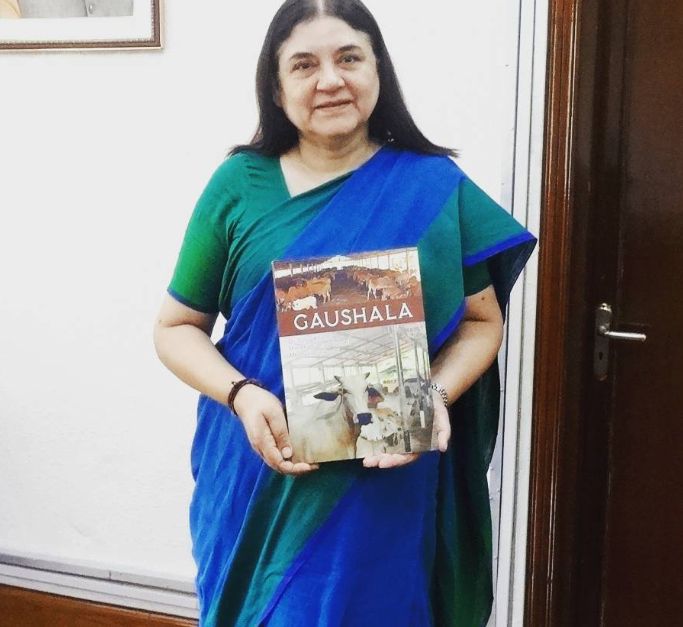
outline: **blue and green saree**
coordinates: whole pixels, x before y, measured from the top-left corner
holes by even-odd
[[[487,472],[497,433],[500,390],[496,362],[450,409],[453,434],[447,453],[425,452],[413,464],[391,469],[364,468],[360,460],[327,463],[311,474],[296,479],[273,472],[250,447],[241,422],[221,403],[201,395],[190,461],[195,487],[189,509],[201,627],[366,627],[485,626],[492,604],[492,545]],[[433,357],[456,329],[465,311],[465,297],[493,283],[503,313],[511,290],[537,240],[470,180],[452,160],[384,147],[359,169],[298,196],[290,197],[277,159],[242,152],[220,164],[195,207],[168,291],[179,301],[204,313],[222,312],[228,322],[216,348],[244,375],[257,378],[284,401],[270,263],[273,259],[329,255],[410,246],[418,246],[430,353]]]

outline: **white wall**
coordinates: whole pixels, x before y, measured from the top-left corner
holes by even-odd
[[[1,107],[0,156],[0,544],[0,553],[17,553],[189,580],[194,576],[187,519],[192,486],[189,459],[197,394],[164,369],[152,349],[152,326],[171,274],[189,215],[208,178],[232,144],[248,140],[256,124],[253,79],[257,56],[268,23],[280,1],[272,0],[236,4],[214,0],[166,3],[166,47],[164,51],[68,53],[7,53],[0,56]],[[414,1],[366,0],[383,29],[410,107],[420,127],[433,141],[462,149],[461,167],[490,194],[503,203],[512,183],[511,160],[515,106],[516,9],[504,0],[430,0]]]

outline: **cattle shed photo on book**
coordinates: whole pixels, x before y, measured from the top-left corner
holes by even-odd
[[[272,263],[288,423],[295,458],[311,462],[360,458],[381,453],[401,453],[433,450],[435,446],[433,428],[433,404],[430,388],[429,359],[421,291],[418,253],[415,247],[311,259],[283,260]]]

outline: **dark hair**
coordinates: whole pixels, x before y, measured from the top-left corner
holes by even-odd
[[[424,154],[458,156],[458,151],[434,144],[424,136],[415,123],[406,106],[396,73],[377,22],[361,0],[286,0],[274,17],[269,27],[259,58],[256,79],[256,87],[259,111],[259,123],[257,131],[249,144],[235,146],[229,154],[249,151],[273,157],[286,152],[295,146],[299,141],[297,129],[288,119],[283,109],[277,106],[273,97],[278,88],[278,51],[297,25],[320,16],[329,16],[341,19],[354,29],[365,33],[370,37],[374,53],[378,61],[379,87],[379,100],[369,120],[369,137],[380,144],[388,143],[395,148],[407,149]]]

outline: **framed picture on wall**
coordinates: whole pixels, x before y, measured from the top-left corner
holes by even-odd
[[[0,0],[0,51],[25,50],[76,50],[97,49],[102,50],[163,48],[160,13],[161,0]]]

